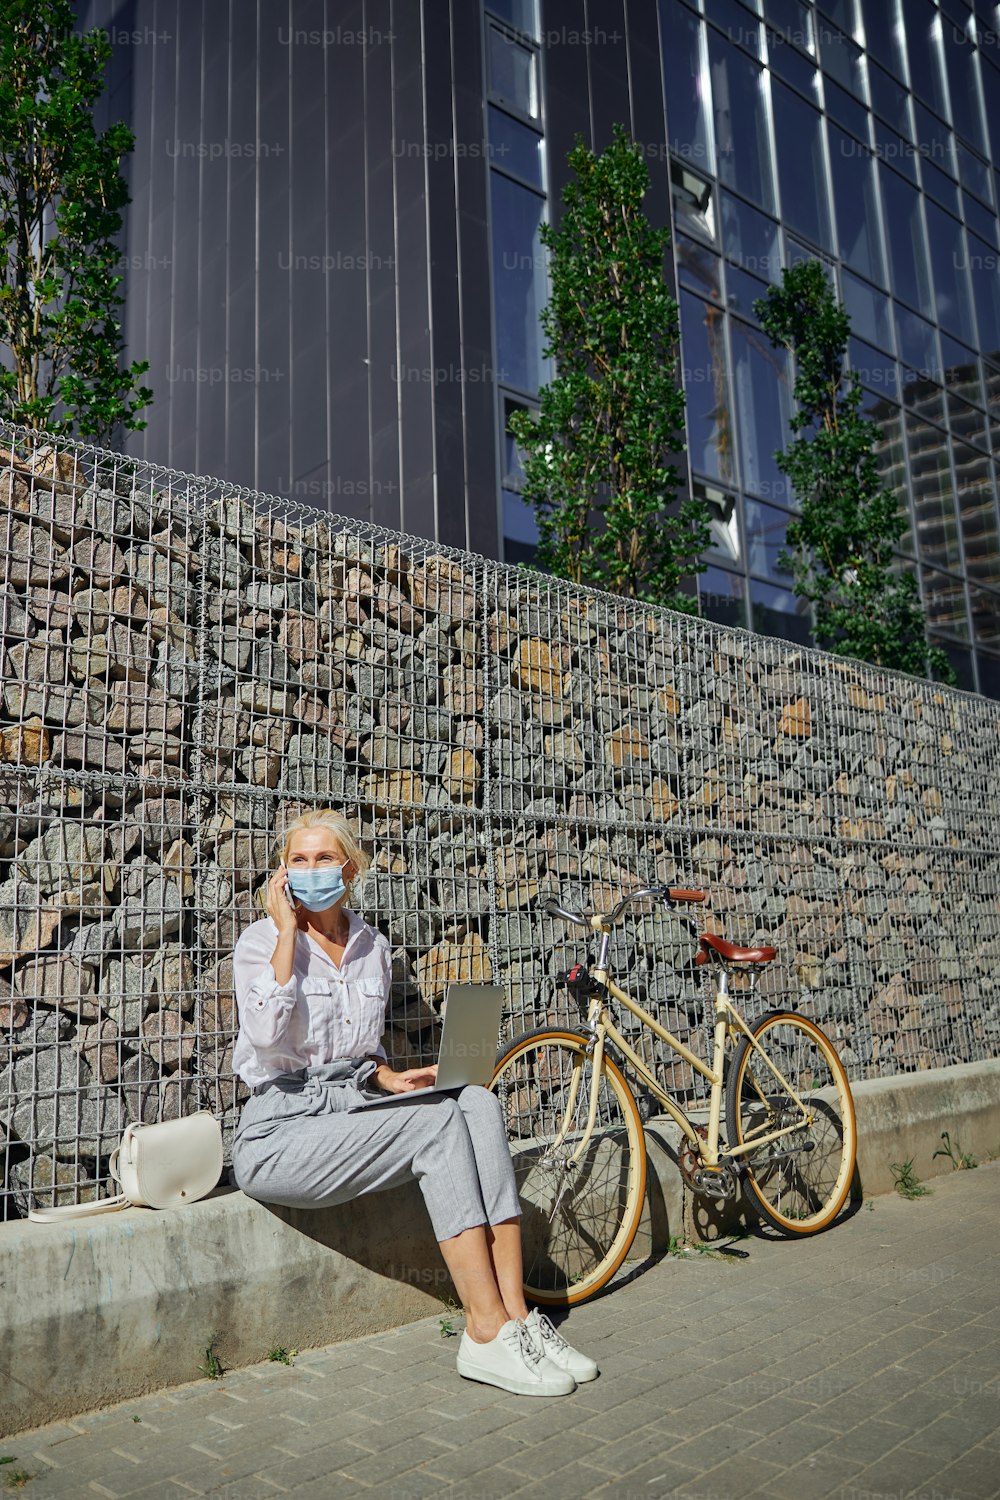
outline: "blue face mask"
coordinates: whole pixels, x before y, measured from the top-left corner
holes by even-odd
[[[288,884],[291,895],[311,911],[318,912],[325,910],[337,903],[346,893],[342,868],[336,866],[323,869],[288,871]]]

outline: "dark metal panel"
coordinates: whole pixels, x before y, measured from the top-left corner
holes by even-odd
[[[400,525],[400,467],[397,386],[390,373],[395,362],[397,329],[393,135],[393,44],[390,0],[369,0],[364,13],[372,41],[365,53],[365,160],[368,189],[367,247],[368,256],[369,410],[370,432],[370,514],[373,521],[393,528]]]
[[[565,161],[578,132],[591,144],[589,85],[586,47],[580,39],[586,30],[587,18],[583,0],[541,0],[542,25],[545,41],[543,52],[545,146],[548,168],[550,218],[558,223],[562,189],[570,174]]]
[[[600,5],[591,0],[588,6],[589,37],[587,45],[590,80],[591,108],[594,136],[594,150],[601,151],[611,142],[614,123],[622,123],[628,128],[630,120],[628,61],[625,33],[625,21],[622,0],[600,0]]]

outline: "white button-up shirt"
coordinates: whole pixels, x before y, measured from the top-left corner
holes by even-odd
[[[341,1058],[386,1057],[381,1044],[391,980],[391,949],[386,937],[349,910],[349,933],[340,967],[301,930],[297,935],[292,976],[287,984],[279,985],[270,961],[278,940],[278,928],[269,916],[252,924],[239,938],[234,953],[234,980],[240,1025],[233,1058],[234,1071],[252,1088],[282,1074]]]

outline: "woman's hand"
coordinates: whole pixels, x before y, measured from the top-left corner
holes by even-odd
[[[295,911],[286,893],[288,876],[286,866],[282,862],[268,883],[266,909],[278,929],[280,935],[297,932],[297,919]]]
[[[400,1094],[431,1086],[436,1082],[437,1065],[411,1069],[396,1072],[386,1064],[382,1064],[376,1069],[373,1079],[379,1087],[389,1093]]]

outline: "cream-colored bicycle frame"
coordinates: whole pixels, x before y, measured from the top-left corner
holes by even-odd
[[[606,1037],[610,1037],[688,1139],[706,1168],[718,1168],[721,1160],[731,1159],[812,1125],[813,1116],[757,1040],[728,997],[728,972],[721,960],[714,1003],[715,1019],[712,1064],[710,1068],[611,979],[606,965],[613,922],[608,918],[597,914],[589,919],[589,926],[603,935],[598,963],[590,974],[594,980],[711,1084],[707,1138],[702,1137],[682,1109],[664,1090],[648,1067],[611,1020],[601,994],[596,994],[589,1005],[586,1027],[591,1036],[587,1049],[594,1057],[587,1122],[581,1140],[567,1160],[574,1165],[581,1159],[596,1125],[601,1068]],[[735,1040],[741,1034],[749,1038],[750,1044],[764,1059],[773,1076],[801,1112],[800,1120],[769,1131],[762,1127],[736,1146],[727,1144],[720,1153],[719,1137],[723,1097],[723,1065],[727,1038]],[[551,1147],[557,1150],[569,1129],[573,1115],[581,1068],[574,1070],[563,1124]],[[641,891],[628,898],[629,902],[658,892]],[[757,1089],[762,1104],[768,1104],[764,1095]],[[749,1074],[748,1081],[756,1088],[756,1080]]]

